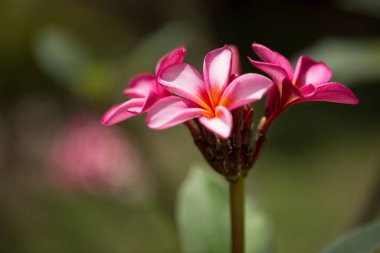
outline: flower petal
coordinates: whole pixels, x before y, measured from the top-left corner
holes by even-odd
[[[200,105],[205,108],[209,108],[204,97],[207,96],[206,93],[202,77],[196,69],[190,65],[185,63],[178,63],[170,66],[162,71],[158,79],[159,83],[169,91],[183,97],[188,99]]]
[[[180,63],[182,62],[185,56],[186,52],[186,50],[184,46],[179,46],[179,47],[171,51],[162,57],[157,63],[155,71],[156,75],[159,75],[160,71],[161,71],[165,68],[173,64]]]
[[[282,88],[282,92],[280,95],[280,106],[284,108],[285,108],[298,101],[302,98],[302,93],[293,85],[289,79],[287,79],[283,81]]]
[[[230,45],[230,48],[232,52],[232,60],[231,75],[237,74],[238,76],[241,72],[241,68],[239,52],[236,46],[232,45]]]
[[[294,76],[293,84],[299,87],[310,84],[314,84],[314,85],[328,82],[332,78],[332,73],[328,66],[323,62],[318,62],[310,58],[305,56],[301,56],[298,60]]]
[[[145,74],[141,74],[137,75],[130,79],[128,88],[126,88],[123,92],[124,95],[131,98],[144,98],[150,90],[156,90],[156,79],[154,75],[147,73],[143,73]]]
[[[232,130],[233,121],[231,112],[226,108],[223,106],[217,106],[215,109],[215,117],[210,118],[205,116],[199,118],[199,122],[209,130],[218,136],[223,139],[227,139],[230,135]]]
[[[216,106],[225,87],[229,83],[229,79],[231,74],[232,62],[232,51],[229,46],[225,45],[223,48],[219,48],[208,53],[205,57],[203,65],[203,73],[205,82],[210,100],[213,105]]]
[[[300,92],[302,97],[309,97],[315,94],[317,90],[316,86],[315,86],[311,84],[307,85],[306,85],[299,89],[299,93]]]
[[[312,101],[319,101],[339,103],[348,104],[358,104],[359,100],[352,91],[345,86],[339,83],[334,82],[330,83],[326,83],[315,86],[315,92],[311,93],[309,92],[311,95],[304,96],[299,102]],[[304,94],[310,89],[308,86],[302,87],[300,91]]]
[[[101,120],[101,123],[105,125],[112,125],[127,119],[136,115],[143,112],[141,110],[144,105],[145,101],[145,99],[141,98],[135,98],[120,104],[116,105],[110,108],[103,116]],[[136,112],[139,111],[139,113]]]
[[[253,43],[252,45],[252,49],[259,58],[265,62],[277,65],[281,67],[285,70],[287,74],[289,79],[292,80],[293,76],[293,72],[292,67],[289,61],[282,55],[277,52],[273,51],[266,47],[262,45],[257,43]]]
[[[160,98],[160,96],[154,91],[149,91],[146,97],[143,105],[140,110],[141,111],[132,111],[132,109],[129,109],[130,112],[134,112],[139,114],[148,111]]]
[[[271,80],[261,75],[257,74],[245,74],[238,77],[231,82],[226,89],[223,94],[219,104],[231,110],[232,110],[243,105],[248,104],[261,99],[263,96],[273,84]]]
[[[253,66],[262,71],[266,73],[273,79],[274,83],[278,86],[279,90],[280,91],[281,91],[282,83],[285,80],[283,79],[288,79],[288,76],[286,72],[283,68],[278,65],[273,64],[269,63],[255,61],[251,59],[248,56],[248,59]]]
[[[199,117],[208,112],[203,109],[194,107],[190,107],[188,103],[183,99],[179,97],[174,96],[170,96],[162,99],[157,102],[150,110],[147,115],[146,119],[146,123],[150,128],[158,130],[161,129],[165,129],[182,123],[197,117]]]
[[[276,86],[274,85],[269,89],[268,94],[265,103],[264,115],[268,118],[274,111],[278,106],[280,101],[280,97],[279,92]]]

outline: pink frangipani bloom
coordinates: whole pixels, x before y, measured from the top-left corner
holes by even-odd
[[[88,115],[80,115],[75,117],[62,127],[49,148],[49,152],[46,152],[46,167],[49,178],[55,183],[68,189],[89,191],[93,193],[104,192],[114,192],[133,185],[139,174],[138,165],[138,155],[133,148],[125,134],[114,128],[106,128],[101,126],[96,119]]]
[[[234,75],[235,77],[241,74],[241,66],[240,61],[239,52],[236,46],[232,45],[229,46],[232,52],[232,62],[231,71],[231,75]]]
[[[148,126],[153,129],[165,129],[185,122],[195,118],[199,118],[199,122],[206,128],[221,138],[226,139],[230,136],[233,125],[233,121],[231,111],[237,108],[261,99],[262,97],[272,85],[272,81],[264,76],[257,74],[246,74],[238,76],[238,73],[232,73],[239,71],[239,66],[234,58],[237,53],[236,50],[227,45],[222,48],[217,49],[210,52],[205,56],[203,67],[203,76],[191,65],[184,63],[173,64],[161,72],[158,79],[160,84],[169,91],[178,96],[170,96],[162,99],[153,106],[148,113],[146,120]]]
[[[321,101],[348,104],[358,104],[359,100],[348,88],[341,84],[336,82],[329,82],[332,76],[332,72],[328,66],[323,62],[318,62],[306,56],[299,57],[294,73],[290,63],[285,57],[278,53],[273,51],[266,47],[256,43],[252,43],[252,49],[263,62],[256,61],[249,59],[252,65],[266,73],[272,78],[278,89],[273,88],[268,96],[266,110],[272,111],[276,108],[280,111],[294,104],[309,101]]]
[[[157,79],[162,70],[171,65],[182,62],[185,56],[186,51],[184,47],[181,46],[171,51],[161,58],[158,62],[155,69],[155,75],[148,73],[139,74],[131,79],[129,83],[129,87],[124,90],[123,92],[125,96],[131,98],[130,100],[112,107],[105,113],[101,121],[105,125],[112,125],[127,119],[136,115],[141,114],[149,110],[153,104],[159,100],[159,99],[170,95],[171,94],[158,84]]]

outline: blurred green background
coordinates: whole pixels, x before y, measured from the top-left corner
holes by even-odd
[[[127,143],[130,162],[125,165],[126,174],[122,185],[101,187],[86,178],[75,183],[64,181],[64,175],[52,180],[52,165],[47,161],[57,138],[66,139],[65,130],[70,123],[83,115],[97,123],[104,112],[111,106],[124,100],[121,92],[127,85],[129,78],[141,72],[153,72],[158,57],[182,43],[189,50],[185,59],[200,69],[205,53],[224,44],[234,44],[239,46],[244,72],[255,72],[244,56],[253,56],[249,45],[255,40],[295,60],[298,55],[305,54],[327,63],[334,72],[333,80],[344,83],[354,91],[362,102],[357,106],[322,103],[309,103],[292,107],[276,122],[270,132],[268,142],[261,158],[247,180],[248,190],[256,204],[270,218],[276,253],[297,253],[314,252],[356,224],[376,218],[379,213],[380,186],[380,5],[378,0],[265,1],[231,0],[190,1],[118,0],[68,0],[62,1],[40,0],[0,0],[0,252],[149,252],[180,252],[180,244],[175,222],[175,195],[191,164],[203,162],[201,157],[185,127],[181,126],[158,132],[150,130],[145,126],[143,116],[133,118],[109,129]],[[84,151],[80,146],[74,155]],[[260,112],[262,102],[256,106]]]

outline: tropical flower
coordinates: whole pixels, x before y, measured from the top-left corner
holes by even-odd
[[[270,114],[274,111],[281,111],[290,106],[301,102],[314,101],[321,101],[348,104],[358,104],[359,100],[348,88],[341,84],[336,82],[329,82],[332,76],[332,72],[328,66],[323,62],[318,62],[306,56],[299,57],[294,73],[290,62],[284,56],[260,44],[252,43],[252,49],[263,62],[256,61],[249,59],[252,65],[266,73],[271,77],[276,85],[269,93],[266,105],[266,114]]]
[[[132,186],[139,176],[138,163],[138,154],[133,148],[125,134],[114,128],[105,128],[100,125],[96,119],[86,115],[75,117],[66,124],[64,126],[53,140],[48,152],[46,152],[46,167],[49,178],[56,184],[70,190],[82,190],[94,193],[111,193]]]
[[[112,125],[129,118],[143,113],[149,110],[154,103],[161,98],[171,95],[165,89],[158,84],[157,77],[165,68],[173,64],[182,62],[185,56],[186,51],[184,47],[181,46],[169,52],[158,61],[155,70],[155,75],[148,73],[140,74],[132,78],[129,82],[129,87],[124,90],[123,92],[125,96],[131,98],[130,100],[112,107],[105,113],[101,121],[105,125]]]
[[[233,125],[233,121],[231,111],[237,108],[261,99],[272,85],[272,81],[264,76],[257,74],[249,74],[239,75],[233,72],[238,72],[239,66],[234,59],[237,50],[226,45],[222,48],[217,49],[210,52],[205,56],[203,67],[203,76],[192,66],[186,63],[180,63],[174,64],[164,69],[159,75],[158,80],[161,85],[170,92],[178,96],[171,96],[160,99],[149,111],[146,120],[148,126],[153,129],[165,129],[185,122],[198,117],[200,123],[206,128],[221,138],[226,139],[230,136]]]

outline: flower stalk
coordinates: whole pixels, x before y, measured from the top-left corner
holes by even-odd
[[[240,177],[237,181],[229,181],[230,201],[230,208],[231,230],[231,253],[244,253],[245,233],[245,223],[244,225],[245,217],[245,213],[244,209],[245,205],[245,196],[244,177]]]

